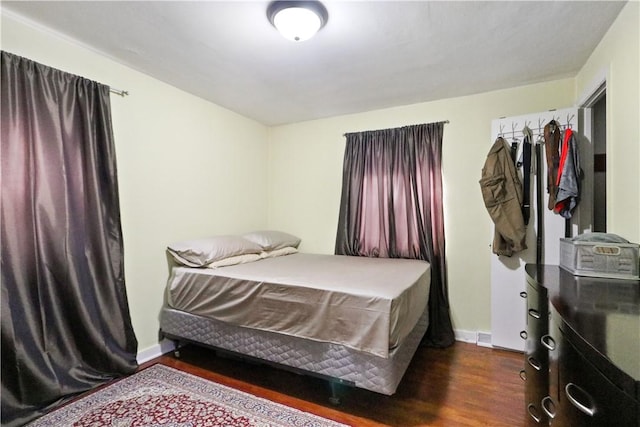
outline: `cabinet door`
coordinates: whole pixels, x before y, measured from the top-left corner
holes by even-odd
[[[536,262],[537,225],[536,218],[538,208],[535,203],[536,197],[536,179],[531,175],[531,214],[526,236],[527,249],[510,257],[491,255],[491,334],[492,346],[524,351],[524,342],[519,337],[519,332],[525,329],[525,318],[523,314],[526,304],[518,294],[526,289],[523,277],[525,264]],[[518,149],[518,157],[522,151],[523,129],[526,123],[533,132],[535,142],[545,125],[553,119],[558,120],[564,128],[570,122],[574,130],[578,130],[578,108],[569,108],[564,110],[549,111],[519,116],[501,118],[492,121],[492,141],[487,143],[487,149],[500,134],[510,143],[515,139],[519,140]],[[547,209],[548,195],[546,190],[547,174],[547,162],[543,160],[541,167],[543,182],[543,208],[541,213],[544,217],[543,264],[559,264],[559,238],[564,237],[565,227],[565,219]],[[546,158],[542,149],[542,159]],[[522,167],[518,171],[522,175]]]
[[[559,374],[557,412],[551,423],[552,426],[569,426],[592,427],[598,426],[637,427],[640,421],[638,418],[639,406],[637,402],[618,388],[603,375],[587,360],[582,356],[570,342],[563,337],[561,345],[561,351],[559,359]]]

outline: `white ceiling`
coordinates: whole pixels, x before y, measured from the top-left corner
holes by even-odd
[[[275,125],[423,102],[575,76],[623,7],[624,1],[498,1],[323,1],[330,15],[326,26],[311,40],[295,43],[282,38],[265,18],[268,1],[128,1],[121,2],[2,1],[2,8],[81,42],[123,64],[267,125]],[[126,87],[131,94],[135,95],[135,87]]]

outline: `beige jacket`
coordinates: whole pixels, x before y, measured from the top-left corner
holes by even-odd
[[[525,242],[526,230],[521,208],[522,198],[522,185],[519,178],[507,144],[503,138],[499,137],[494,143],[487,156],[482,172],[482,177],[479,181],[486,209],[495,225],[495,231],[492,251],[496,254],[510,256],[515,252],[523,250],[527,247]]]

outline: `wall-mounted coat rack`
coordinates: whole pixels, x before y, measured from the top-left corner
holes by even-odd
[[[526,328],[526,300],[520,297],[520,293],[525,291],[524,266],[528,263],[535,263],[540,256],[545,264],[559,264],[559,239],[565,235],[565,219],[547,209],[549,198],[545,187],[538,178],[548,176],[547,163],[543,160],[537,162],[533,159],[531,173],[536,175],[536,179],[532,181],[531,189],[532,195],[542,194],[542,201],[538,200],[531,206],[531,218],[541,218],[541,222],[531,220],[527,228],[526,242],[528,248],[509,257],[492,255],[490,249],[486,255],[491,258],[491,298],[492,302],[491,329],[491,346],[524,351],[524,342],[518,333]],[[498,137],[502,137],[509,143],[516,142],[518,146],[518,159],[522,150],[524,135],[522,131],[526,126],[531,130],[532,142],[540,151],[544,152],[544,127],[553,120],[558,123],[561,131],[571,128],[575,132],[578,128],[578,110],[573,108],[511,117],[503,117],[493,120],[491,124],[491,141],[487,140],[487,150]]]

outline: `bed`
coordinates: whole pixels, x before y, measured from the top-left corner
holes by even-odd
[[[161,336],[179,343],[194,343],[237,354],[292,370],[328,379],[331,384],[345,384],[388,395],[395,392],[428,326],[427,304],[430,281],[430,265],[422,260],[388,259],[298,253],[299,238],[272,244],[274,232],[267,232],[272,239],[253,239],[257,246],[245,253],[210,251],[202,250],[202,242],[170,246],[173,262],[166,288],[166,300],[160,315]],[[254,232],[263,237],[266,232]]]

